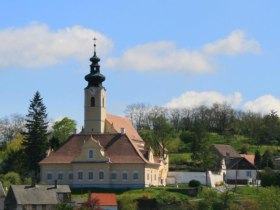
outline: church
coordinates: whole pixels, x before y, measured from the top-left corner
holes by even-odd
[[[48,184],[53,184],[56,180],[58,184],[67,184],[73,187],[91,187],[114,188],[142,188],[150,186],[156,186],[165,185],[167,176],[169,159],[167,155],[160,157],[156,156],[151,148],[145,146],[145,142],[140,136],[130,121],[126,118],[109,114],[106,111],[106,90],[102,83],[107,79],[100,71],[99,59],[96,53],[96,46],[94,43],[94,54],[91,58],[90,73],[84,77],[87,82],[87,86],[84,90],[84,128],[80,133],[71,135],[61,147],[51,153],[39,163],[41,171],[41,182]]]

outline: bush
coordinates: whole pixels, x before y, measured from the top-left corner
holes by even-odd
[[[191,180],[189,183],[189,187],[197,187],[201,186],[201,185],[200,181],[196,180]]]

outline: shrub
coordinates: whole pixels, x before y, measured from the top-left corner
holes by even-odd
[[[201,185],[200,181],[196,180],[191,180],[189,183],[189,187],[199,187]]]

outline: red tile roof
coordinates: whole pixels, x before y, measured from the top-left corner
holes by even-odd
[[[234,149],[231,145],[218,144],[214,144],[213,147],[217,150],[219,154],[225,158],[226,158],[228,154],[230,158],[235,158],[240,157],[239,153],[236,151]]]
[[[141,156],[133,144],[127,136],[128,135],[114,134],[100,134],[90,135],[76,134],[70,136],[68,140],[57,150],[41,161],[40,164],[57,163],[71,163],[75,158],[79,156],[82,150],[82,145],[88,141],[92,138],[100,142],[100,144],[104,149],[105,155],[110,158],[111,163],[145,163],[146,161],[143,156]]]
[[[133,126],[130,120],[124,117],[117,116],[108,114],[106,116],[106,120],[111,124],[117,133],[121,133],[121,129],[124,128],[125,128],[125,132],[131,140],[138,140],[143,141],[142,139],[135,128]]]
[[[245,158],[246,159],[252,164],[254,165],[254,163],[255,155],[249,154],[251,155],[245,154],[240,154],[240,156]]]
[[[99,203],[96,205],[101,206],[117,206],[117,204],[116,195],[113,193],[91,193],[91,200],[93,201],[95,200]]]

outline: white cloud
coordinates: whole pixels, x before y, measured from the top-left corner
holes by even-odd
[[[177,49],[175,43],[171,42],[163,42],[143,44],[127,50],[120,58],[112,58],[107,60],[105,64],[108,67],[112,67],[122,69],[134,70],[139,71],[151,71],[173,70],[189,72],[208,72],[213,70],[213,65],[209,62],[208,58],[201,53],[197,52],[191,52],[187,50],[183,49]]]
[[[233,106],[236,106],[240,104],[242,100],[242,94],[238,92],[233,93],[235,94],[228,95],[224,95],[220,93],[214,91],[204,92],[200,92],[190,91],[184,93],[178,97],[173,99],[168,103],[165,106],[172,108],[192,108],[197,107],[203,105],[207,106],[211,106],[214,103],[218,103],[223,104],[221,103],[226,103]]]
[[[246,111],[250,111],[259,113],[263,114],[267,114],[271,112],[272,110],[278,112],[279,115],[280,113],[280,99],[277,98],[271,95],[265,95],[258,98],[253,101],[249,101],[244,104],[243,109]]]
[[[0,68],[16,67],[31,68],[35,68],[48,66],[63,62],[68,59],[81,60],[88,59],[93,52],[93,43],[92,38],[97,36],[98,42],[97,46],[98,54],[104,54],[111,50],[113,46],[112,41],[101,33],[92,30],[81,26],[74,26],[54,31],[50,30],[47,25],[41,24],[34,24],[21,28],[9,28],[0,30]]]
[[[108,67],[125,70],[144,71],[142,72],[151,71],[180,71],[190,73],[201,73],[214,71],[217,68],[213,61],[218,55],[238,55],[244,53],[253,53],[255,54],[260,52],[260,44],[255,40],[246,38],[244,32],[240,30],[236,30],[229,34],[229,36],[213,43],[206,44],[200,49],[192,51],[185,49],[180,49],[176,48],[176,44],[173,42],[168,42],[164,41],[139,45],[126,50],[121,57],[111,58],[106,60],[105,65]]]
[[[245,38],[245,34],[242,30],[237,30],[232,32],[229,36],[224,39],[219,40],[213,43],[207,44],[203,47],[203,51],[206,53],[211,54],[217,54],[234,55],[238,55],[242,53],[256,53],[254,54],[260,53],[260,44],[255,40],[251,39],[247,39]]]

